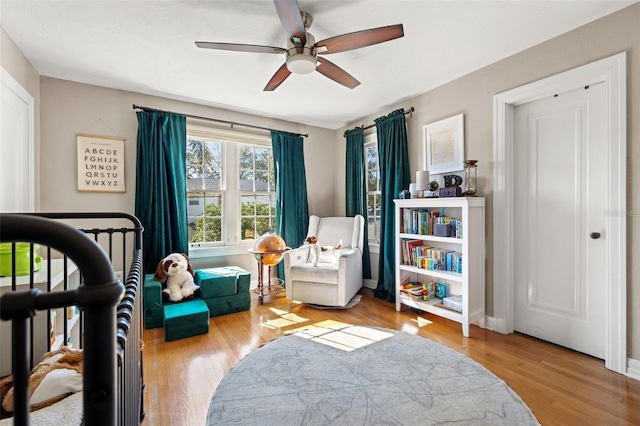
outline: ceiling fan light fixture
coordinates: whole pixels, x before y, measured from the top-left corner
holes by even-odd
[[[273,0],[277,12],[284,30],[287,36],[287,48],[268,46],[232,43],[208,42],[195,42],[199,48],[261,53],[285,53],[285,61],[271,78],[263,90],[268,91],[273,91],[286,79],[292,74],[308,74],[315,71],[351,90],[361,84],[357,79],[335,64],[325,59],[323,54],[330,54],[343,52],[365,47],[399,38],[404,36],[403,24],[399,24],[347,33],[322,40],[316,43],[315,37],[308,31],[313,21],[312,16],[308,13],[300,10],[296,0]]]
[[[298,74],[307,74],[315,71],[317,61],[315,56],[302,53],[297,53],[299,54],[294,54],[288,57],[286,60],[287,67],[290,72]]]

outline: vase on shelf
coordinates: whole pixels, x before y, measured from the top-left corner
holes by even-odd
[[[477,164],[478,160],[464,160],[464,173],[465,177],[464,186],[464,190],[463,195],[468,196],[475,196],[477,191],[477,182],[476,178],[477,174]]]

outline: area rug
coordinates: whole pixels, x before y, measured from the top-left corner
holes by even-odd
[[[536,418],[520,398],[500,379],[476,362],[457,352],[425,338],[387,329],[345,325],[331,327],[317,327],[276,338],[254,351],[238,362],[221,381],[212,398],[207,417],[207,425],[453,425],[538,425]]]

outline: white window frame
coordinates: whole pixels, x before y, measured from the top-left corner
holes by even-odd
[[[222,217],[221,241],[211,242],[207,242],[189,243],[190,252],[192,249],[221,246],[224,245],[227,238],[225,226],[226,210],[227,199],[226,192],[226,161],[225,161],[228,148],[227,142],[216,137],[198,134],[198,135],[187,132],[187,140],[202,140],[220,143],[222,146],[221,152],[222,156],[221,163],[222,163],[220,181],[220,188],[217,190],[201,190],[204,192],[221,195],[223,209],[221,213]],[[186,197],[189,194],[185,194]],[[206,208],[206,203],[204,207]]]
[[[377,135],[376,133],[372,133],[364,136],[363,150],[365,169],[365,180],[368,181],[368,170],[367,166],[368,162],[367,155],[367,148],[372,146],[376,148],[378,164],[378,171],[380,170],[379,161],[379,157]],[[369,248],[371,253],[379,253],[379,241],[368,239]],[[373,192],[380,197],[381,195],[379,177],[378,178],[378,190]],[[365,189],[367,196],[367,201],[369,196],[372,192],[368,190],[368,185]],[[368,211],[366,213],[365,220],[369,223]]]
[[[242,196],[251,195],[258,195],[256,196],[265,195],[275,197],[275,187],[273,191],[242,191],[238,182],[236,186],[238,189],[237,193],[238,201],[238,232],[239,240],[244,242],[245,241],[255,242],[256,238],[243,240],[242,239],[241,218],[242,220],[241,208],[242,208],[241,204]],[[267,146],[262,143],[244,143],[238,142],[236,145],[236,155],[239,151],[239,149],[242,145],[249,146],[257,146],[272,149],[271,143]],[[235,177],[238,178],[239,172],[238,174],[239,169],[236,169]],[[275,212],[272,218],[275,226]],[[235,164],[238,165],[238,158],[236,158]],[[273,205],[275,206],[275,198]]]
[[[187,123],[187,136],[192,137],[218,141],[224,144],[222,161],[223,173],[221,185],[221,190],[223,194],[222,243],[189,243],[189,258],[199,258],[234,255],[247,253],[247,249],[253,246],[255,240],[241,240],[240,201],[240,191],[238,179],[238,152],[239,144],[252,145],[257,145],[271,148],[271,140],[269,136],[255,135],[234,130],[226,130],[194,124],[188,118]]]

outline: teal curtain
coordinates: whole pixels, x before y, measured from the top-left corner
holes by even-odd
[[[144,227],[143,237],[144,273],[154,273],[159,261],[170,253],[179,252],[188,253],[188,241],[186,191],[186,116],[162,113],[141,111],[136,113],[138,120],[136,173],[135,213]]]
[[[304,159],[303,140],[301,136],[279,131],[271,131],[276,187],[276,210],[275,214],[276,220],[275,232],[284,239],[287,246],[295,248],[301,245],[307,234],[309,221],[308,202]],[[278,266],[278,273],[280,277],[284,276],[283,264],[281,262]]]
[[[364,155],[364,136],[362,127],[358,127],[345,133],[346,139],[346,186],[345,190],[346,196],[346,215],[352,217],[359,214],[367,219],[367,188],[366,167]],[[371,279],[371,274],[370,255],[368,241],[368,220],[365,220],[364,229],[364,240],[362,266],[364,279]]]
[[[375,120],[378,143],[379,166],[381,175],[380,179],[381,189],[380,249],[378,272],[378,284],[374,292],[374,296],[391,301],[395,301],[395,213],[393,200],[398,197],[400,191],[408,189],[410,182],[410,171],[409,167],[407,133],[404,110],[400,108],[385,117],[381,117]]]

